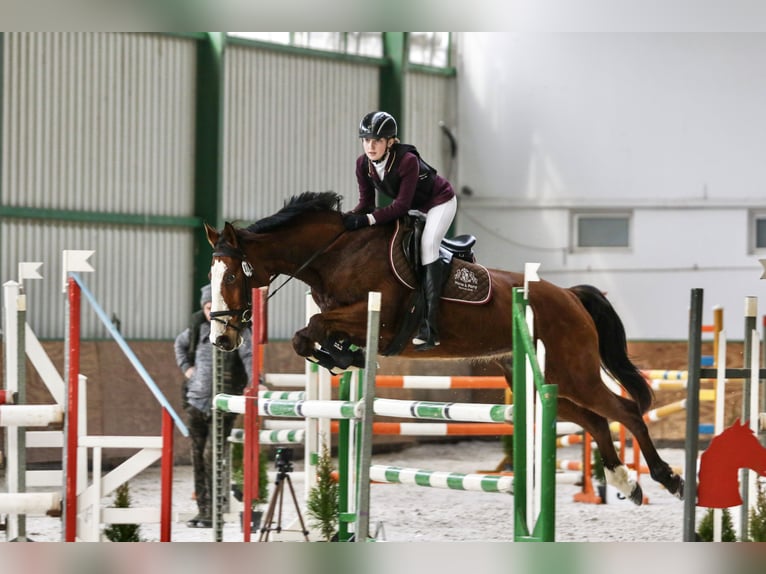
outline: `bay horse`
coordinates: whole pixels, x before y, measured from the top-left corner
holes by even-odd
[[[240,345],[242,331],[250,317],[250,289],[269,285],[277,275],[286,275],[307,283],[320,311],[291,340],[296,354],[327,367],[364,366],[362,351],[353,352],[351,345],[362,347],[366,344],[367,304],[369,291],[381,292],[379,347],[384,352],[395,339],[412,297],[412,291],[395,276],[387,256],[395,228],[394,223],[347,232],[342,224],[341,197],[333,192],[305,192],[288,200],[281,210],[242,229],[227,222],[220,232],[205,223],[206,234],[213,251],[211,267],[212,305],[211,343],[228,352]],[[534,333],[546,346],[545,382],[558,385],[558,418],[580,424],[597,442],[609,482],[638,506],[644,500],[640,485],[632,480],[614,448],[608,420],[620,421],[632,434],[640,446],[653,479],[682,499],[684,482],[658,454],[642,416],[651,406],[654,394],[635,365],[629,360],[623,322],[599,289],[586,285],[564,288],[544,280],[529,283],[529,301],[535,316]],[[524,284],[523,274],[489,268],[492,297],[480,305],[442,299],[440,311],[440,346],[417,352],[409,342],[399,353],[402,357],[462,359],[495,362],[501,367],[510,386],[512,378],[512,289]],[[601,366],[628,391],[632,398],[622,397],[610,390],[601,379]]]

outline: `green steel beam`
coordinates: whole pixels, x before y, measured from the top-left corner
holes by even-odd
[[[404,118],[404,75],[407,68],[408,52],[408,34],[404,32],[384,32],[382,37],[385,63],[380,69],[379,96],[379,109],[388,112],[396,118],[398,127],[398,137],[403,140],[403,135],[405,131]],[[389,205],[393,200],[384,194],[377,194],[377,200],[380,206]]]
[[[407,72],[411,73],[415,72],[425,74],[429,74],[435,76],[454,77],[458,74],[456,68],[452,67],[438,67],[419,64],[407,64]]]
[[[223,117],[222,110],[224,85],[223,78],[223,57],[226,39],[225,33],[217,32],[207,32],[205,40],[198,42],[197,63],[195,146],[194,214],[202,220],[220,229],[223,223],[221,187],[222,169],[222,141]],[[212,252],[201,225],[194,235],[193,281],[191,286],[195,310],[200,287],[207,283]]]
[[[379,101],[381,109],[391,114],[397,119],[400,140],[404,132],[403,123],[405,106],[404,97],[404,76],[407,67],[408,51],[407,47],[409,35],[405,32],[383,32],[383,45],[385,62],[380,71],[380,82]]]
[[[0,32],[0,206],[2,206],[4,194],[2,182],[3,182],[3,165],[4,151],[2,143],[3,141],[4,127],[3,123],[4,95],[4,45],[5,39],[4,32]],[[2,253],[2,244],[0,241],[0,253]]]
[[[110,213],[75,210],[62,210],[46,208],[7,206],[0,205],[0,217],[6,218],[29,219],[72,222],[86,222],[96,224],[151,226],[190,227],[200,227],[202,219],[198,217],[174,216],[142,214],[116,213]]]

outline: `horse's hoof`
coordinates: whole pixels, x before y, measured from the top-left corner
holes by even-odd
[[[684,500],[684,492],[685,482],[683,478],[679,476],[677,476],[678,479],[677,486],[674,492],[671,492],[680,500]]]
[[[319,365],[320,366],[326,368],[331,374],[336,375],[342,373],[345,369],[338,366],[333,359],[333,358],[325,349],[315,349],[314,354],[304,357],[308,360]]]
[[[354,358],[351,363],[351,366],[363,369],[365,368],[366,360],[364,351],[360,350],[354,352]]]
[[[415,343],[415,340],[413,340],[414,350],[417,351],[425,351],[430,350],[440,345],[440,341],[431,340],[425,341],[421,343]]]
[[[643,494],[641,486],[637,483],[636,483],[628,498],[630,501],[639,506],[643,504]]]
[[[362,369],[365,367],[365,353],[361,350],[339,352],[333,349],[330,354],[336,366],[337,366],[343,370],[353,366]]]

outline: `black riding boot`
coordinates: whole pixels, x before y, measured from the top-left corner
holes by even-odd
[[[425,311],[417,335],[412,341],[418,351],[427,350],[439,345],[438,328],[438,315],[440,299],[446,266],[440,259],[424,266],[425,272],[423,282],[425,301]]]

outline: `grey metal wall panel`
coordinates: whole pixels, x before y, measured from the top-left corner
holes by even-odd
[[[8,33],[4,34],[0,202],[3,206],[113,213],[182,216],[194,214],[194,121],[197,39],[145,34],[93,33]],[[222,209],[226,219],[252,221],[277,211],[288,197],[306,190],[335,190],[343,196],[347,210],[357,202],[353,162],[361,150],[355,133],[360,116],[378,106],[380,72],[376,64],[272,51],[257,47],[229,45],[225,60]],[[188,310],[194,306],[186,290],[176,287],[192,280],[193,230],[72,223],[27,219],[7,219],[0,222],[0,281],[16,279],[18,261],[43,261],[45,281],[29,282],[30,322],[42,338],[61,338],[65,332],[61,288],[61,249],[96,249],[91,260],[97,272],[84,277],[107,312],[119,316],[124,334],[132,338],[171,338],[186,325]],[[437,121],[450,122],[454,114],[453,79],[414,73],[407,80],[407,136],[441,172],[445,170],[444,140]],[[274,339],[290,338],[295,329],[304,323],[304,285],[291,281],[271,302],[270,336]],[[106,335],[91,312],[83,311],[84,336],[100,338]]]
[[[457,161],[452,158],[448,139],[444,134],[439,125],[442,121],[451,131],[456,132],[456,81],[455,77],[419,72],[411,72],[405,76],[405,126],[404,141],[417,146],[422,156],[442,174],[448,178],[457,189],[456,175]]]
[[[40,272],[44,279],[25,282],[28,299],[28,321],[40,339],[63,339],[65,332],[65,299],[62,274],[62,249],[95,250],[89,261],[96,271],[80,275],[108,316],[115,314],[121,322],[121,331],[127,338],[170,339],[186,326],[191,303],[188,298],[188,290],[177,287],[192,280],[191,255],[193,245],[191,231],[159,228],[146,229],[129,226],[82,225],[10,219],[0,222],[0,244],[4,248],[0,267],[0,282],[18,279],[18,262],[43,262]],[[90,307],[82,300],[82,337],[87,338],[108,338],[109,334]]]
[[[377,106],[379,74],[377,66],[316,57],[268,51],[254,47],[233,45],[228,47],[225,60],[223,204],[223,216],[228,220],[254,221],[277,211],[290,196],[306,191],[336,191],[344,197],[344,207],[349,210],[357,202],[357,188],[354,173],[354,162],[361,150],[357,136],[357,126],[360,117]],[[294,281],[270,301],[270,337],[277,339],[290,338],[297,327],[304,324],[304,295],[307,287]]]
[[[6,33],[4,49],[4,112],[2,201],[5,205],[58,209],[187,216],[193,211],[194,123],[196,48],[195,40],[147,34],[97,33]]]

